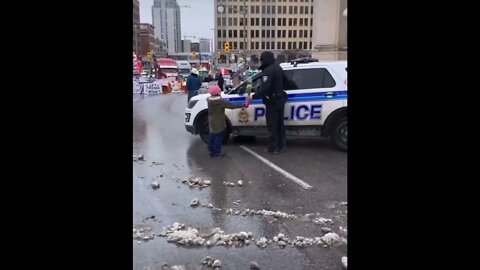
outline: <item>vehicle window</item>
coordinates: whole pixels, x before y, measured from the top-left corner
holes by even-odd
[[[174,73],[178,72],[178,70],[173,68],[161,68],[161,71],[167,73]]]
[[[323,68],[314,68],[312,69],[306,69],[288,70],[284,71],[286,79],[284,83],[286,86],[286,90],[310,89],[313,88],[331,88],[335,86],[335,81],[327,69]]]

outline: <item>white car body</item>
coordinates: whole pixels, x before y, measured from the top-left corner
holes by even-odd
[[[344,119],[341,132],[345,136],[343,145],[336,146],[346,151],[346,144],[347,128],[346,124],[347,110],[347,61],[324,61],[304,63],[285,63],[280,65],[288,78],[297,84],[285,92],[289,95],[285,107],[285,122],[287,136],[331,136],[333,131],[339,124],[340,119]],[[266,127],[265,106],[260,98],[252,101],[248,109],[225,110],[229,131],[236,135],[251,135],[255,136],[268,135],[268,131]],[[188,132],[202,135],[206,114],[208,110],[207,100],[208,94],[194,96],[186,110],[185,123]],[[242,83],[230,93],[222,93],[222,98],[233,103],[245,103],[246,93],[242,95],[237,94],[246,83]],[[261,72],[254,77],[254,89],[261,81]],[[308,85],[318,85],[327,87],[308,87]],[[296,86],[300,84],[306,87]]]

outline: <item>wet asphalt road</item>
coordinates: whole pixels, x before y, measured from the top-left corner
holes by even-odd
[[[323,235],[321,227],[330,227],[336,233],[346,238],[347,233],[340,230],[339,226],[347,227],[346,207],[337,203],[347,201],[347,154],[336,150],[324,139],[288,139],[288,152],[277,155],[270,155],[264,152],[266,138],[231,140],[224,148],[226,155],[225,159],[210,159],[205,145],[198,136],[189,134],[184,127],[184,111],[186,104],[186,94],[170,94],[144,97],[140,95],[133,95],[133,153],[145,155],[145,161],[136,161],[133,165],[133,226],[151,226],[154,233],[160,233],[163,228],[178,222],[205,232],[218,226],[227,233],[252,232],[255,238],[265,237],[271,239],[280,232],[291,238],[296,236],[315,237]],[[222,269],[249,269],[250,261],[257,261],[261,269],[342,269],[341,258],[347,255],[347,245],[343,244],[330,248],[317,246],[301,248],[291,247],[281,248],[273,243],[262,249],[253,244],[242,247],[186,247],[167,242],[165,237],[156,237],[152,240],[139,243],[133,239],[133,269],[162,269],[162,264],[184,265],[186,269],[211,269],[201,265],[200,260],[207,255],[222,260]],[[315,217],[332,218],[333,225],[321,226],[303,218],[291,220],[257,216],[227,215],[225,209],[235,209],[277,210],[302,217],[306,214],[315,213]],[[308,191],[263,163],[238,146],[245,146],[312,186]],[[210,179],[213,185],[204,189],[190,188],[181,182],[192,175]],[[236,182],[243,179],[244,186],[226,187],[222,181]],[[197,197],[202,205],[195,208],[190,207],[190,201]],[[160,183],[160,188],[154,191],[149,185],[155,180]],[[223,210],[216,210],[205,207],[209,203]],[[242,202],[238,205],[232,203],[238,200]],[[154,161],[161,165],[149,165]],[[155,219],[144,219],[155,215]]]

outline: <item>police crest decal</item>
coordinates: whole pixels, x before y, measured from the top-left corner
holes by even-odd
[[[243,108],[242,108],[239,113],[238,115],[239,117],[239,122],[243,123],[247,123],[249,120],[249,116],[248,111]]]

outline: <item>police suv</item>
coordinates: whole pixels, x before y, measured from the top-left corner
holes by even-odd
[[[320,61],[313,59],[298,59],[288,63],[280,64],[287,79],[284,91],[289,95],[285,107],[285,113],[284,117],[287,136],[318,136],[329,137],[332,143],[341,150],[347,151],[347,61]],[[261,99],[251,101],[249,108],[245,109],[225,110],[227,125],[226,142],[231,134],[243,136],[261,136],[268,135],[265,115],[266,111]],[[185,118],[186,130],[193,134],[199,134],[203,141],[208,142],[209,129],[208,122],[208,110],[207,99],[209,93],[192,97],[186,109]],[[235,88],[221,94],[222,98],[229,102],[236,103],[242,103],[246,101],[246,90],[247,82],[243,82]],[[253,93],[262,85],[262,73],[258,73],[252,79]]]

